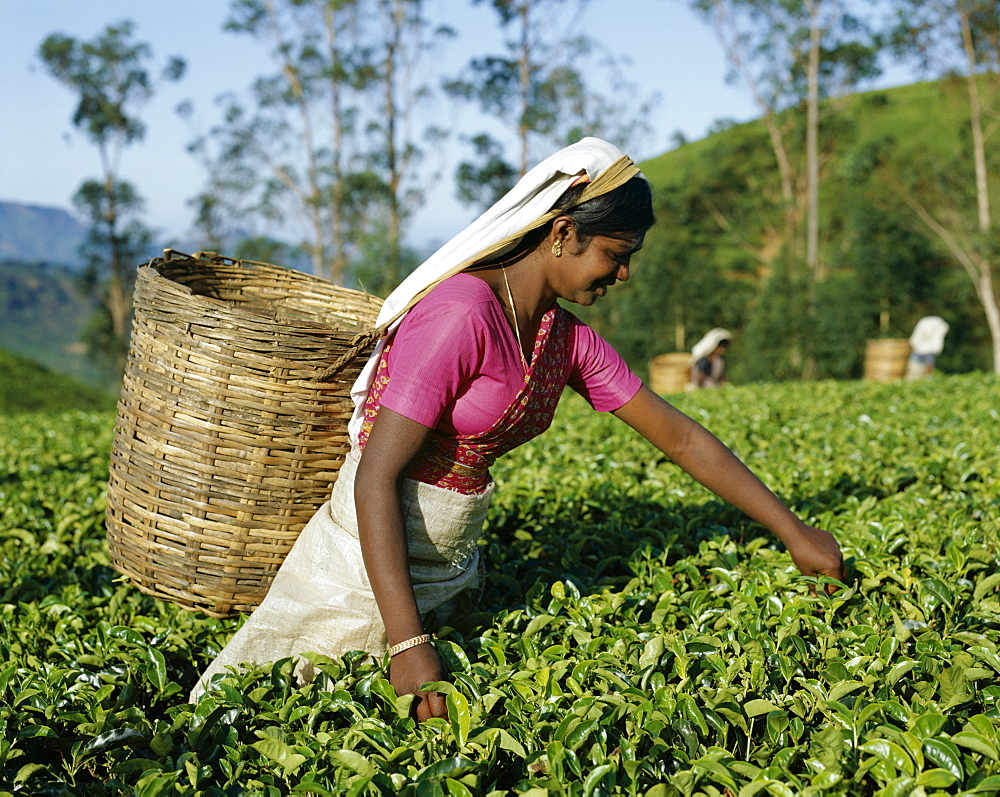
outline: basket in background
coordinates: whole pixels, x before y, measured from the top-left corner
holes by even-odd
[[[887,383],[899,380],[905,376],[908,358],[911,348],[908,339],[875,339],[867,341],[864,364],[864,379],[872,381]]]
[[[349,447],[347,424],[353,410],[350,389],[379,336],[374,327],[381,299],[297,271],[202,253],[190,256],[169,250],[138,270],[130,351],[120,396],[111,457],[106,522],[112,564],[143,592],[216,617],[252,611],[264,596],[273,577],[303,526],[327,498]]]
[[[659,394],[664,395],[680,393],[685,391],[690,381],[691,361],[691,354],[684,352],[657,355],[649,361],[649,369],[650,389]]]

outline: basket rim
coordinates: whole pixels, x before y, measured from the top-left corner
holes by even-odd
[[[151,259],[139,268],[151,268],[155,270],[169,263],[180,265],[186,262],[205,263],[213,265],[238,266],[249,266],[283,275],[287,275],[328,288],[364,297],[381,304],[382,299],[366,291],[339,285],[322,277],[296,269],[265,262],[231,257],[210,251],[197,251],[193,254],[187,254],[171,248],[164,248],[162,256]]]
[[[264,262],[236,259],[210,252],[200,252],[190,255],[171,249],[164,249],[164,256],[152,259],[139,267],[137,277],[155,284],[155,289],[169,291],[206,306],[251,319],[259,319],[287,328],[297,327],[318,332],[363,333],[377,329],[376,319],[383,300],[367,291],[341,286],[309,273]],[[331,314],[336,318],[343,319],[343,323],[306,317],[292,317],[258,307],[248,307],[237,302],[197,293],[188,285],[163,274],[161,270],[167,266],[182,267],[199,266],[208,269],[214,266],[240,267],[244,265],[288,279],[290,283],[301,282],[335,294],[348,295],[369,305],[360,310],[371,309],[371,318],[363,318],[360,313],[345,315]]]

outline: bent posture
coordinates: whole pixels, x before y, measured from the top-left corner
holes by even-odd
[[[802,574],[844,577],[841,551],[830,533],[804,524],[713,435],[644,386],[612,347],[559,303],[592,304],[630,275],[630,261],[653,222],[650,187],[631,161],[608,143],[590,138],[556,153],[527,174],[509,194],[429,259],[388,298],[379,319],[390,327],[355,387],[356,413],[351,425],[353,445],[329,500],[306,527],[277,575],[267,597],[204,674],[192,694],[194,700],[226,667],[315,651],[333,656],[358,648],[378,656],[391,651],[390,681],[399,693],[415,693],[418,719],[447,715],[442,695],[420,691],[423,684],[442,679],[442,665],[424,630],[429,613],[445,613],[457,596],[477,583],[478,539],[493,490],[489,467],[500,456],[547,429],[566,385],[583,395],[595,410],[612,412],[702,484],[771,530],[786,546]],[[311,678],[311,664],[300,657],[296,671],[301,679]]]

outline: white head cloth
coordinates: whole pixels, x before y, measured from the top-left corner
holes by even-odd
[[[639,173],[630,160],[614,146],[600,139],[588,137],[551,155],[525,174],[513,188],[475,221],[445,244],[407,277],[386,299],[377,318],[377,326],[387,325],[387,335],[381,339],[352,388],[352,398],[356,407],[348,428],[352,443],[356,447],[363,417],[363,408],[377,365],[388,339],[398,326],[406,312],[435,285],[482,259],[499,255],[513,247],[527,232],[548,220],[548,212],[559,197],[584,173],[592,185],[601,174],[616,181],[590,195],[585,191],[581,201],[603,193]]]
[[[913,351],[918,354],[931,354],[936,355],[941,353],[946,335],[950,327],[944,319],[938,316],[925,316],[918,321],[909,340],[910,345]]]
[[[691,356],[694,361],[696,361],[711,354],[719,344],[724,340],[732,340],[732,335],[728,330],[721,328],[714,328],[707,333],[692,349]]]

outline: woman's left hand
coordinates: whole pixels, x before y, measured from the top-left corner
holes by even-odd
[[[794,563],[804,576],[827,576],[843,582],[847,579],[842,552],[834,536],[826,531],[803,523],[800,531],[792,537],[784,541]],[[831,595],[838,589],[833,585],[827,584],[826,589],[827,595]]]

